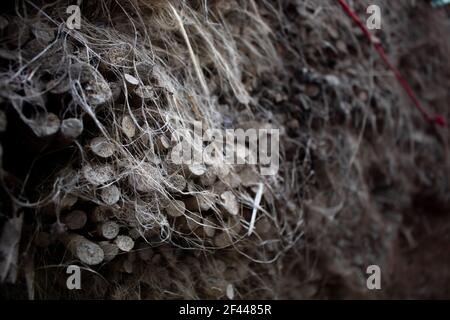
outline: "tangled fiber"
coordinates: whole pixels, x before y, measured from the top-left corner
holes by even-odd
[[[3,229],[15,231],[2,236],[1,253],[9,258],[0,266],[1,280],[10,283],[1,290],[4,297],[143,299],[184,298],[192,299],[301,298],[372,297],[365,284],[367,265],[378,264],[386,276],[386,289],[375,297],[449,296],[448,287],[417,289],[398,274],[415,274],[420,271],[406,268],[406,255],[416,256],[422,266],[427,260],[421,253],[429,240],[423,224],[438,227],[439,246],[445,247],[444,233],[450,228],[448,220],[449,198],[448,128],[438,128],[422,120],[373,49],[335,1],[319,0],[240,1],[236,0],[193,1],[131,0],[80,1],[81,29],[68,29],[67,1],[22,1],[13,2],[0,20],[1,43],[0,54],[1,206]],[[415,10],[431,10],[426,3],[374,1],[387,10],[383,14],[383,27],[377,35],[386,45],[387,53],[405,74],[422,100],[448,119],[449,94],[444,87],[450,77],[448,62],[449,47],[444,36],[449,23],[443,10],[416,16]],[[206,146],[191,137],[199,120],[203,129],[278,129],[280,133],[279,170],[273,175],[260,175],[260,164],[229,164],[214,160],[199,166],[176,164],[170,156],[175,144],[184,140],[194,152],[202,153]],[[66,268],[73,263],[83,268],[83,290],[66,290]],[[369,2],[350,4],[363,14]],[[450,276],[442,273],[433,278],[436,284]],[[446,257],[436,268],[442,269],[450,262]]]

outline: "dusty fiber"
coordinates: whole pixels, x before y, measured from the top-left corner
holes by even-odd
[[[22,1],[12,2],[0,19],[0,93],[1,219],[3,226],[0,272],[3,297],[53,298],[160,299],[336,298],[449,297],[450,288],[437,285],[450,279],[448,268],[450,257],[442,257],[434,272],[435,287],[406,282],[405,275],[423,274],[423,264],[440,256],[425,255],[432,233],[439,248],[448,248],[449,194],[448,127],[440,128],[424,121],[373,49],[335,0],[224,0],[172,1],[124,0],[81,1],[81,29],[68,29],[67,1]],[[444,10],[433,9],[425,2],[374,0],[383,9],[383,28],[375,32],[392,60],[405,75],[424,105],[448,118],[449,44],[446,37],[450,22]],[[202,164],[179,164],[170,156],[180,142],[187,143],[195,154],[202,154],[208,146],[192,137],[200,121],[202,129],[278,129],[280,134],[279,169],[275,175],[263,175],[261,164],[227,164],[212,157]],[[376,292],[366,289],[366,267],[375,264],[383,270],[383,290]],[[66,290],[66,268],[73,263],[83,269],[83,290]],[[350,2],[362,18],[370,1]],[[418,260],[417,270],[408,266],[408,257]],[[250,143],[241,143],[238,150],[248,151]],[[437,235],[429,230],[438,226]]]

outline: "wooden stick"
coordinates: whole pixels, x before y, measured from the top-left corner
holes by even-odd
[[[134,137],[136,133],[136,128],[134,123],[131,117],[129,116],[124,116],[121,121],[121,128],[123,133],[130,139]]]
[[[207,172],[205,165],[201,164],[191,164],[187,166],[187,167],[192,176],[197,177],[199,177],[203,175]]]
[[[114,81],[116,82],[110,82],[109,84],[110,90],[111,88],[112,100],[115,101],[116,103],[120,100],[122,92],[122,84],[118,81]]]
[[[185,211],[185,204],[183,201],[179,200],[172,200],[165,209],[165,212],[169,215],[173,217],[179,217],[183,215]]]
[[[152,86],[138,86],[134,91],[135,94],[140,98],[145,101],[148,100],[155,99],[156,95],[154,90]]]
[[[121,192],[118,187],[114,185],[110,185],[101,189],[101,198],[106,204],[111,205],[112,205],[118,202],[120,198],[121,194]]]
[[[64,119],[61,124],[61,132],[65,139],[69,140],[73,140],[80,136],[83,130],[83,124],[82,120],[75,118],[67,118],[69,119]]]
[[[69,251],[82,262],[88,265],[96,265],[100,263],[104,260],[104,253],[101,247],[97,244],[91,241],[80,235],[76,234],[65,234],[62,238],[63,243],[64,243]]]
[[[214,244],[218,247],[226,247],[232,244],[233,242],[230,235],[226,232],[224,231],[214,237]]]
[[[110,240],[116,238],[120,230],[119,226],[116,222],[112,221],[106,221],[101,223],[97,226],[97,227],[96,231],[97,235]]]
[[[103,206],[97,206],[99,207],[95,207],[89,217],[89,220],[95,223],[103,222],[109,220],[112,215],[113,215],[111,210],[107,207]]]
[[[120,235],[115,239],[114,243],[119,247],[119,249],[125,252],[128,252],[133,249],[134,246],[134,242],[131,237],[124,235]]]
[[[125,273],[132,274],[133,272],[133,265],[132,261],[128,260],[130,259],[126,259],[123,261],[122,268],[123,272]]]
[[[196,230],[202,223],[202,218],[200,215],[192,214],[188,214],[190,215],[186,215],[186,223],[189,229],[192,231]]]
[[[110,165],[88,165],[90,164],[83,166],[82,171],[83,175],[86,180],[93,185],[96,186],[107,183],[108,182],[114,178],[114,170],[112,166]]]
[[[207,196],[201,194],[197,194],[199,195],[192,196],[183,200],[185,204],[186,209],[187,209],[191,211],[198,211],[196,212],[206,211],[210,209],[212,205],[213,201]]]
[[[114,260],[112,264],[112,270],[116,272],[126,273],[131,274],[133,271],[133,265],[132,261],[128,257],[121,255],[121,256]]]
[[[172,175],[168,178],[169,190],[176,192],[180,192],[184,190],[186,187],[186,180],[183,176],[178,174],[173,174],[175,175]]]
[[[207,170],[207,172],[201,176],[199,180],[201,185],[206,187],[209,186],[213,185],[217,179],[217,176],[213,170]]]
[[[44,120],[42,121],[44,122],[39,124],[39,125],[36,129],[39,137],[43,137],[48,136],[55,134],[59,130],[61,122],[58,116],[52,113],[48,113]]]
[[[96,137],[90,141],[90,147],[93,153],[103,158],[107,158],[113,155],[115,151],[115,145],[106,139],[107,138],[102,137]]]
[[[140,238],[141,236],[141,234],[138,228],[136,227],[137,228],[132,228],[128,233],[130,237],[134,240],[136,240]]]
[[[135,77],[129,74],[126,74],[125,72],[124,77],[125,81],[129,90],[133,91],[139,84],[139,80]]]
[[[98,243],[104,252],[104,261],[110,261],[114,259],[117,255],[119,253],[119,249],[117,245],[113,243],[111,243],[107,241],[102,241]]]
[[[242,183],[240,176],[240,175],[232,171],[230,171],[227,176],[221,177],[221,181],[223,181],[229,188],[233,189],[237,189]]]
[[[250,187],[256,185],[258,185],[259,181],[259,177],[257,172],[253,169],[250,167],[246,166],[243,170],[239,172],[240,179],[244,187]]]
[[[63,209],[69,209],[78,201],[78,197],[70,194],[66,194],[60,199],[59,204],[60,208]]]
[[[213,237],[214,236],[216,232],[216,228],[214,228],[214,226],[212,222],[208,219],[207,218],[203,218],[203,231],[205,235],[209,237]]]
[[[226,218],[226,226],[232,234],[239,234],[239,233],[242,229],[242,225],[240,221],[240,216],[238,215],[234,216],[230,216],[227,220]]]
[[[69,230],[75,230],[82,229],[85,225],[87,221],[87,216],[85,212],[80,210],[75,210],[63,216],[62,216],[61,220],[66,226]]]
[[[270,232],[270,231],[272,227],[271,223],[269,219],[265,217],[263,217],[255,223],[255,228],[256,232],[260,235],[264,235]]]
[[[138,249],[137,252],[138,257],[142,260],[145,261],[151,261],[152,258],[154,253],[152,248],[147,244],[141,244]]]
[[[169,149],[170,147],[170,142],[168,138],[164,135],[161,135],[156,138],[156,143],[159,149],[161,149],[158,151],[165,151]]]
[[[131,188],[135,189],[140,192],[152,192],[159,187],[159,185],[161,178],[161,174],[159,169],[155,166],[147,162],[145,162],[140,164],[140,167],[135,171],[129,174],[128,179]]]
[[[235,195],[230,191],[225,192],[221,194],[222,203],[221,204],[229,214],[233,215],[237,215],[239,212],[239,204]]]

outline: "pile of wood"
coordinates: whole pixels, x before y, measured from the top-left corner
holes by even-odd
[[[179,248],[193,249],[205,253],[227,248],[240,257],[240,251],[253,252],[262,262],[267,258],[252,250],[266,239],[277,239],[276,220],[267,209],[275,203],[268,183],[276,180],[276,176],[269,179],[261,176],[257,164],[227,164],[220,162],[177,164],[171,158],[172,153],[183,138],[177,134],[177,129],[190,129],[194,122],[201,121],[204,128],[243,128],[270,128],[274,119],[254,120],[252,110],[240,113],[229,106],[218,104],[219,94],[223,103],[238,104],[242,111],[249,99],[247,90],[254,90],[257,85],[255,79],[241,79],[239,61],[234,59],[237,52],[219,57],[217,49],[207,47],[209,56],[200,60],[188,55],[194,65],[180,73],[183,57],[179,50],[191,46],[180,40],[178,33],[185,28],[182,21],[177,30],[164,29],[156,18],[152,20],[155,29],[166,33],[163,43],[172,39],[178,46],[171,49],[176,59],[168,63],[150,56],[148,48],[132,47],[133,39],[123,36],[130,43],[108,39],[106,46],[101,40],[81,44],[75,34],[63,38],[54,26],[44,20],[24,20],[14,15],[0,21],[0,32],[4,40],[0,49],[0,59],[3,75],[10,80],[1,84],[0,99],[0,152],[3,156],[6,185],[13,186],[11,193],[23,202],[26,216],[33,216],[32,224],[27,221],[25,237],[29,237],[41,255],[49,251],[56,252],[50,259],[87,265],[100,271],[105,266],[114,273],[134,274],[141,263],[157,264],[162,251],[166,261]],[[220,72],[208,81],[208,90],[197,83],[196,62],[205,70],[211,66],[211,58]],[[251,152],[245,142],[233,150],[236,159]],[[265,41],[265,37],[255,37],[260,30],[251,30],[248,37]],[[204,143],[192,146],[201,154],[205,148]],[[167,4],[159,4],[163,10],[179,10]],[[103,37],[113,30],[106,28],[95,36]],[[231,284],[225,283],[224,290],[231,296]],[[219,9],[224,12],[231,12],[232,7]],[[264,25],[258,14],[252,17]],[[203,44],[204,39],[189,39]],[[18,149],[16,141],[25,141]],[[233,45],[226,50],[238,50]],[[218,41],[232,41],[219,37]]]
[[[133,251],[136,242],[143,244],[156,237],[159,244],[165,236],[167,241],[189,238],[196,247],[224,248],[232,245],[252,234],[256,226],[269,224],[269,219],[254,219],[260,205],[262,190],[257,203],[252,203],[263,183],[256,165],[231,165],[222,163],[179,165],[173,163],[170,158],[171,150],[179,141],[176,135],[165,132],[154,134],[145,127],[149,122],[145,115],[147,103],[157,95],[159,89],[136,74],[111,75],[106,66],[99,66],[100,73],[96,73],[82,63],[76,62],[70,67],[75,72],[62,75],[43,84],[48,91],[39,94],[44,101],[62,100],[73,93],[68,83],[70,77],[79,76],[86,94],[86,103],[97,108],[93,115],[85,110],[80,117],[72,110],[68,109],[66,113],[58,115],[48,111],[52,106],[37,111],[32,118],[25,118],[21,104],[13,105],[20,119],[31,131],[39,145],[47,145],[47,151],[76,146],[82,146],[83,162],[63,169],[63,174],[70,183],[64,186],[41,211],[55,219],[52,223],[43,226],[34,239],[40,247],[48,246],[56,237],[73,256],[89,266],[112,260],[120,253]],[[0,128],[4,131],[8,129],[8,118],[5,113],[0,112]],[[250,152],[246,145],[238,145],[235,151],[236,158]],[[244,129],[254,126],[263,127],[268,125],[253,121],[239,124]],[[142,64],[138,70],[150,79],[157,77]],[[110,129],[105,126],[105,119],[110,116],[117,118]],[[119,59],[120,54],[115,51],[106,55],[106,60]],[[164,121],[162,114],[153,114],[160,121]],[[53,40],[50,34],[47,40],[35,37],[35,41]],[[80,53],[79,60],[84,59],[84,54]],[[48,30],[40,24],[40,30]],[[53,55],[61,54],[57,50]]]
[[[129,252],[136,248],[135,241],[141,251],[146,245],[150,247],[161,244],[165,225],[171,230],[167,241],[179,241],[186,238],[191,239],[196,247],[225,248],[245,239],[254,232],[260,236],[267,232],[270,227],[269,219],[260,216],[256,220],[256,212],[261,202],[261,190],[258,203],[254,204],[243,201],[247,199],[254,199],[263,185],[255,168],[250,166],[242,166],[239,171],[229,170],[224,176],[212,167],[202,166],[183,166],[163,177],[166,184],[165,195],[154,189],[148,187],[147,180],[153,177],[149,175],[160,169],[149,164],[140,175],[136,174],[114,182],[116,168],[109,164],[95,166],[87,165],[81,168],[76,176],[89,184],[89,191],[94,189],[98,196],[97,201],[89,201],[78,195],[66,194],[41,210],[57,219],[48,231],[42,231],[37,234],[35,240],[40,247],[48,246],[55,232],[60,240],[72,255],[85,264],[94,265],[113,260],[119,253]],[[123,188],[130,190],[137,190],[136,207],[131,207],[124,200]],[[107,148],[99,147],[100,138],[95,138],[88,144],[97,157],[104,157]],[[145,197],[152,197],[150,201],[144,202]],[[153,220],[165,222],[159,224]],[[152,258],[146,256],[144,260]]]

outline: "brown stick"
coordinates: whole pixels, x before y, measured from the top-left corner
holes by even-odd
[[[178,174],[174,174],[168,178],[169,189],[170,191],[179,192],[183,191],[186,187],[186,180],[183,176]]]
[[[111,205],[115,204],[116,203],[120,200],[121,192],[118,187],[114,185],[110,185],[101,189],[101,198],[106,204]]]
[[[134,123],[131,117],[129,116],[124,116],[121,121],[121,128],[123,133],[130,139],[134,137],[136,133],[136,128]]]
[[[200,215],[190,214],[186,216],[186,223],[189,229],[192,231],[196,230],[202,223],[202,218]]]
[[[93,185],[96,186],[106,183],[114,178],[114,170],[112,166],[110,165],[88,165],[90,164],[83,166],[82,171],[83,175],[86,180]]]
[[[141,260],[146,261],[150,261],[153,256],[153,249],[146,244],[142,244],[137,251],[138,256]]]
[[[157,137],[156,142],[157,145],[160,150],[158,151],[165,151],[169,149],[170,147],[170,142],[168,138],[164,135],[161,135]]]
[[[237,200],[235,195],[230,191],[227,191],[221,194],[222,203],[221,204],[229,214],[233,215],[237,215],[239,212],[239,204]]]
[[[131,237],[123,235],[119,235],[115,240],[114,243],[118,246],[120,250],[127,252],[128,252],[133,249],[134,245],[134,242]]]
[[[191,211],[195,211],[199,212],[202,211],[206,211],[210,209],[212,204],[212,200],[208,199],[208,197],[204,195],[198,194],[200,195],[192,196],[183,200],[185,204],[186,209],[187,209]]]
[[[106,138],[102,137],[96,137],[90,141],[90,147],[93,153],[100,157],[105,158],[107,158],[113,155],[115,151],[115,146],[109,141]]]
[[[104,252],[104,261],[110,261],[116,257],[119,252],[119,249],[116,244],[108,242],[109,241],[102,241],[98,243]]]
[[[111,221],[105,221],[107,222],[103,222],[98,225],[96,231],[97,235],[110,240],[116,238],[120,230],[120,229],[119,225],[115,222]]]
[[[186,166],[193,177],[199,177],[205,174],[207,171],[206,167],[202,164],[193,164]]]
[[[66,246],[69,251],[82,262],[88,265],[96,265],[100,263],[104,260],[104,253],[101,247],[97,244],[91,241],[80,235],[76,234],[66,234],[62,237],[62,241]]]
[[[201,185],[204,186],[210,186],[214,184],[217,179],[217,177],[213,170],[208,170],[205,174],[201,176],[199,180]]]
[[[203,220],[203,231],[207,237],[212,237],[215,235],[216,229],[215,229],[213,224],[209,219],[205,218]]]
[[[78,201],[78,197],[70,194],[65,194],[61,199],[59,203],[61,209],[69,209]]]
[[[183,215],[185,211],[185,204],[183,201],[177,200],[172,200],[165,209],[165,212],[169,215],[173,217],[179,217]]]
[[[76,230],[80,229],[84,227],[87,221],[87,216],[85,212],[80,210],[75,210],[63,216],[61,220],[66,226],[69,230]]]
[[[134,90],[139,84],[139,80],[135,77],[129,74],[124,74],[124,78],[127,86],[129,90]]]
[[[95,223],[103,222],[109,220],[109,219],[112,215],[112,211],[107,207],[103,206],[97,206],[99,207],[95,207],[89,217],[89,220]]]
[[[232,240],[230,235],[226,232],[222,232],[214,237],[214,244],[218,247],[226,247],[232,244]]]
[[[67,118],[69,119],[64,119],[61,124],[61,132],[64,138],[68,140],[73,140],[77,138],[82,133],[83,129],[83,124],[82,120],[75,118]]]

